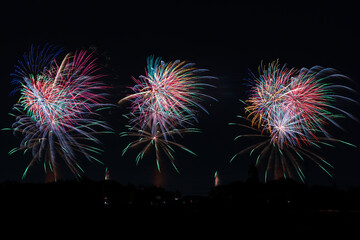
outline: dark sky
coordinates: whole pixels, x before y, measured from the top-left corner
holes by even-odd
[[[13,67],[32,44],[37,45],[49,43],[64,47],[68,51],[79,49],[96,49],[100,62],[104,67],[103,71],[108,75],[103,81],[114,87],[112,99],[114,103],[124,95],[124,87],[133,85],[131,77],[143,74],[148,55],[161,56],[166,62],[178,59],[195,62],[199,68],[210,69],[209,74],[220,78],[211,82],[218,88],[206,92],[217,98],[219,102],[209,101],[203,104],[211,114],[199,113],[201,134],[190,134],[178,140],[200,156],[194,157],[180,150],[176,152],[177,166],[182,174],[177,174],[168,162],[163,163],[165,187],[173,190],[178,189],[185,193],[206,193],[212,185],[215,171],[219,172],[221,182],[226,183],[246,179],[250,159],[245,156],[229,163],[232,156],[244,146],[232,140],[242,129],[226,125],[237,120],[235,115],[244,113],[238,98],[244,98],[247,89],[243,84],[243,79],[248,77],[248,68],[255,72],[262,59],[266,63],[280,58],[280,63],[299,68],[317,65],[335,68],[358,83],[351,86],[359,92],[359,17],[356,6],[335,5],[273,4],[265,5],[251,1],[242,4],[223,1],[174,1],[148,2],[136,1],[106,3],[102,1],[82,1],[75,3],[68,1],[55,2],[49,1],[14,1],[4,7],[0,17],[1,35],[1,128],[12,126],[12,118],[8,115],[18,96],[8,96],[13,88],[10,84]],[[125,184],[152,184],[154,177],[155,161],[151,154],[136,166],[134,150],[121,158],[121,152],[129,140],[113,135],[102,137],[105,153],[101,158],[110,169],[112,179]],[[339,187],[360,186],[358,149],[341,146],[334,149],[322,149],[321,155],[334,164],[334,180],[330,178],[316,166],[306,162],[304,169],[308,183],[329,185],[336,183]],[[8,158],[7,152],[19,144],[21,140],[8,132],[1,132],[0,182],[8,180],[19,180],[31,156],[18,154]],[[339,131],[340,137],[360,146],[359,135],[359,123],[346,119],[341,122],[345,131]],[[110,111],[107,116],[114,129],[118,132],[125,131],[121,115],[127,111],[123,107]],[[104,167],[98,164],[84,163],[89,179],[98,180],[103,178]],[[31,169],[25,182],[41,182],[44,178],[42,165],[38,164]],[[359,105],[342,106],[359,117]],[[359,100],[359,96],[355,94],[354,99]],[[64,176],[69,175],[64,168]]]

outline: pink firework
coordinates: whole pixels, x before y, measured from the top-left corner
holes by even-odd
[[[243,101],[247,118],[242,118],[251,122],[251,126],[244,124],[234,124],[250,129],[256,133],[238,135],[235,140],[241,137],[258,137],[264,140],[247,147],[236,154],[231,161],[237,156],[248,151],[252,154],[257,151],[256,166],[259,166],[263,159],[267,159],[265,174],[265,182],[270,174],[276,179],[282,177],[294,177],[292,169],[296,171],[298,177],[304,182],[305,177],[301,164],[305,158],[312,160],[323,170],[331,176],[327,168],[333,168],[333,166],[320,156],[306,148],[313,146],[319,148],[323,145],[334,146],[328,142],[340,142],[350,146],[355,145],[337,139],[330,136],[326,129],[330,125],[340,127],[335,119],[346,116],[352,118],[351,114],[336,106],[338,99],[356,102],[348,97],[337,93],[338,88],[344,92],[353,90],[349,87],[339,84],[332,82],[339,79],[343,82],[347,77],[338,73],[333,69],[316,66],[309,69],[305,68],[298,70],[294,68],[289,69],[285,65],[280,67],[277,60],[266,66],[260,66],[258,76],[253,75],[252,84],[248,100]],[[298,162],[297,158],[303,160]]]
[[[15,81],[19,83],[21,96],[18,103],[14,105],[14,109],[19,113],[12,127],[13,132],[21,132],[24,136],[19,148],[12,149],[11,154],[19,150],[31,150],[33,157],[24,173],[24,177],[29,167],[37,160],[43,161],[45,171],[52,172],[56,180],[57,174],[57,158],[63,159],[72,172],[76,174],[83,170],[77,162],[76,152],[80,153],[88,159],[99,161],[90,153],[102,153],[101,149],[91,146],[91,142],[100,143],[94,135],[99,133],[98,128],[111,129],[102,121],[98,120],[95,112],[98,108],[108,105],[103,103],[105,99],[103,91],[106,87],[97,80],[103,76],[97,73],[98,68],[91,54],[81,51],[77,52],[73,55],[67,54],[59,64],[56,60],[58,54],[53,47],[45,47],[41,50],[32,48],[28,55],[24,55],[25,61],[16,67]]]
[[[137,85],[130,87],[134,93],[120,100],[119,103],[127,100],[131,102],[131,108],[130,112],[127,116],[129,120],[129,132],[121,133],[121,136],[136,136],[138,139],[132,142],[125,148],[124,154],[129,147],[134,147],[142,143],[147,143],[136,159],[137,163],[151,147],[155,148],[157,168],[160,172],[160,152],[164,152],[175,168],[172,145],[176,146],[192,154],[195,154],[185,147],[169,139],[174,140],[174,136],[190,132],[197,132],[197,129],[188,127],[193,125],[197,121],[196,114],[200,108],[207,113],[206,109],[199,104],[206,98],[213,98],[202,93],[203,88],[211,85],[201,82],[202,79],[213,79],[214,77],[200,75],[207,70],[194,68],[195,64],[177,60],[173,62],[163,62],[160,57],[155,59],[152,56],[147,59],[147,67],[144,75],[133,79]]]

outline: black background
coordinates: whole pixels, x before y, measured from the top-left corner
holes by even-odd
[[[13,120],[8,114],[19,95],[8,96],[14,87],[10,84],[13,67],[31,45],[53,44],[64,47],[66,51],[74,51],[78,49],[95,50],[104,73],[109,75],[102,80],[114,88],[109,99],[115,103],[125,95],[124,87],[133,85],[131,77],[143,74],[147,57],[151,55],[160,56],[166,61],[179,59],[197,63],[197,67],[209,69],[209,74],[220,78],[211,82],[217,89],[209,89],[208,94],[217,98],[220,102],[208,101],[203,104],[211,114],[199,113],[201,134],[189,134],[179,141],[199,155],[194,157],[180,150],[176,152],[177,166],[182,174],[177,174],[165,158],[162,166],[166,188],[179,190],[186,193],[206,193],[213,184],[215,171],[219,172],[221,183],[246,179],[250,159],[245,155],[229,163],[232,156],[244,146],[232,140],[242,129],[226,125],[237,120],[235,115],[244,113],[238,99],[245,97],[247,88],[243,85],[243,79],[248,77],[248,69],[256,72],[261,60],[267,63],[279,58],[281,64],[287,63],[291,67],[301,68],[317,65],[335,68],[356,82],[349,85],[359,92],[359,18],[356,5],[320,4],[264,4],[251,1],[240,4],[226,1],[165,1],[144,3],[140,1],[119,2],[65,1],[58,2],[48,1],[13,1],[4,6],[0,15],[1,37],[1,95],[1,128],[10,127]],[[135,162],[136,151],[131,151],[121,158],[121,152],[129,140],[115,134],[101,137],[105,152],[100,158],[110,169],[112,179],[124,184],[152,184],[156,166],[154,157],[150,154],[136,167]],[[341,188],[360,186],[358,149],[340,145],[336,148],[323,148],[320,154],[334,165],[333,178],[328,177],[322,170],[310,162],[303,165],[308,184],[336,185]],[[31,156],[19,153],[9,157],[7,153],[21,142],[9,132],[1,132],[0,181],[19,181]],[[345,131],[337,131],[337,137],[359,146],[359,123],[346,118],[340,122]],[[117,133],[127,130],[122,126],[126,123],[120,116],[127,111],[124,107],[118,107],[106,113],[106,117]],[[83,163],[88,179],[102,180],[105,167],[99,164]],[[24,182],[44,182],[43,164],[37,164],[30,170]],[[339,106],[359,117],[359,104]],[[64,167],[62,174],[64,178],[72,178],[71,173]],[[359,94],[350,96],[359,100]]]

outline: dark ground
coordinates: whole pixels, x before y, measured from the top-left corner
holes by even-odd
[[[256,236],[268,236],[277,235],[286,236],[313,233],[328,235],[335,233],[347,234],[356,232],[360,217],[360,188],[351,188],[346,191],[340,190],[335,187],[309,186],[288,180],[271,181],[266,184],[255,181],[239,182],[219,186],[210,190],[208,195],[200,196],[181,196],[181,192],[169,192],[163,189],[152,186],[125,186],[113,181],[92,182],[86,179],[44,184],[35,184],[7,182],[0,185],[0,199],[1,215],[10,225],[23,226],[31,232],[43,229],[56,229],[60,235],[71,229],[82,236],[87,235],[91,236],[92,232],[102,233],[129,234],[133,237],[144,236],[155,234],[159,237],[167,237],[211,236],[222,236],[227,240],[227,236],[249,234]]]

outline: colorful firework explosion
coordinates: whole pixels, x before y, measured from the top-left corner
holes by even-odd
[[[193,153],[183,146],[167,139],[187,132],[199,132],[193,128],[188,128],[198,121],[195,114],[198,108],[208,113],[200,103],[205,98],[213,98],[200,92],[205,87],[214,86],[199,81],[203,79],[214,79],[214,77],[206,76],[200,74],[208,70],[195,68],[193,63],[188,63],[184,61],[177,61],[166,63],[159,58],[154,59],[152,56],[147,59],[147,67],[145,76],[141,76],[137,79],[133,77],[136,85],[131,88],[134,93],[120,100],[119,104],[127,100],[131,101],[131,107],[130,114],[126,115],[129,120],[129,130],[134,132],[123,133],[121,136],[136,136],[140,139],[139,143],[148,141],[149,142],[144,149],[138,156],[136,161],[138,162],[151,145],[155,145],[156,155],[156,160],[159,171],[159,149],[162,148],[173,164],[176,169],[171,152],[170,144],[176,145],[189,152]],[[124,154],[130,146],[136,146],[135,142],[131,142],[125,149]]]
[[[51,170],[56,178],[58,174],[56,170],[57,158],[62,158],[73,173],[78,175],[83,171],[77,161],[75,152],[79,152],[89,160],[100,161],[90,154],[95,153],[100,154],[102,150],[90,144],[94,142],[99,144],[99,140],[93,135],[106,132],[110,130],[105,122],[98,120],[97,110],[109,105],[101,103],[105,100],[104,93],[97,93],[107,87],[97,80],[103,76],[95,73],[99,70],[91,54],[84,51],[78,51],[73,55],[67,54],[59,65],[55,58],[62,52],[51,46],[46,46],[42,49],[32,47],[29,53],[24,55],[24,61],[19,61],[19,65],[15,67],[14,82],[20,86],[14,91],[20,90],[21,95],[18,102],[14,107],[18,114],[15,122],[10,130],[22,133],[24,137],[19,147],[12,149],[9,154],[22,150],[26,151],[31,150],[33,157],[23,174],[24,178],[29,168],[36,160],[43,161],[45,171]],[[107,130],[99,133],[98,128]]]
[[[339,79],[344,80],[348,77],[337,73],[334,69],[317,66],[310,69],[303,68],[299,71],[293,68],[280,67],[277,60],[266,67],[260,66],[259,71],[259,76],[252,75],[253,80],[249,98],[244,102],[246,106],[247,120],[251,122],[250,126],[242,124],[232,124],[252,129],[258,133],[237,136],[235,140],[241,137],[265,137],[266,140],[248,147],[236,154],[231,160],[240,154],[250,150],[250,155],[256,151],[260,151],[257,157],[256,166],[260,163],[263,158],[268,157],[268,162],[265,173],[265,182],[269,171],[273,168],[275,178],[290,176],[294,178],[291,169],[295,169],[302,182],[305,178],[300,164],[295,157],[297,156],[304,161],[303,155],[312,160],[321,168],[331,176],[326,167],[334,167],[320,156],[306,149],[307,145],[319,147],[321,144],[331,146],[328,142],[341,142],[353,146],[352,144],[333,138],[325,129],[330,124],[340,127],[334,120],[345,115],[354,119],[351,114],[335,106],[338,99],[343,99],[354,102],[354,100],[336,93],[336,89],[340,88],[352,91],[348,86],[331,83],[329,80]]]

